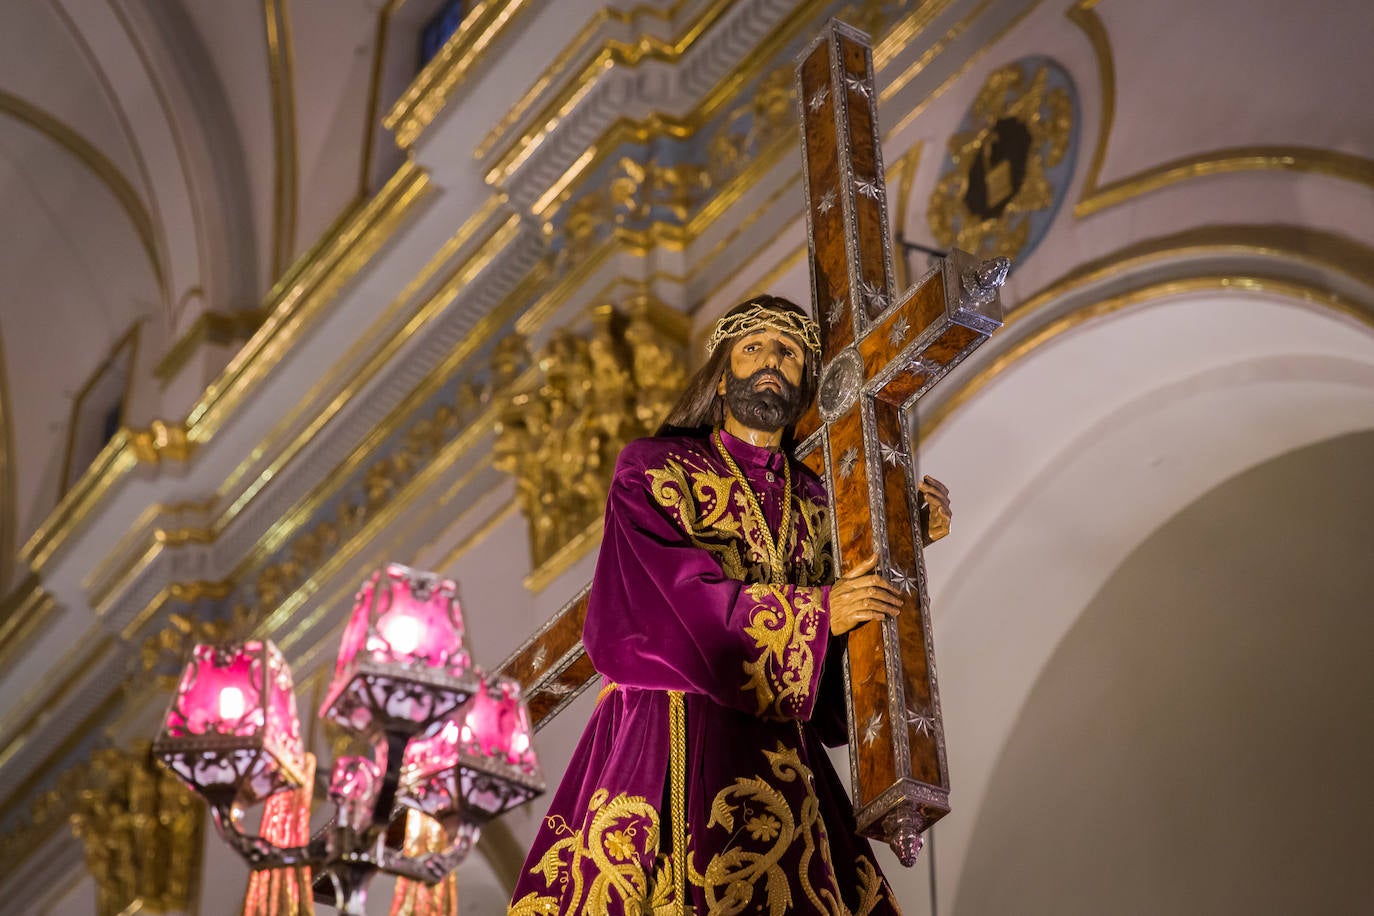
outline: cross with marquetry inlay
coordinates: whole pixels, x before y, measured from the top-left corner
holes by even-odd
[[[946,757],[935,670],[919,517],[918,477],[911,444],[911,415],[918,400],[1002,324],[997,292],[1010,265],[1004,258],[977,264],[970,255],[956,251],[902,295],[895,295],[871,47],[865,34],[833,21],[799,58],[796,83],[802,132],[812,302],[822,329],[822,374],[816,408],[801,426],[798,456],[824,477],[830,493],[836,561],[840,572],[877,556],[879,571],[903,593],[906,602],[899,616],[866,624],[849,633],[846,670],[850,750],[857,824],[861,833],[891,844],[905,865],[914,863],[921,832],[949,811]]]
[[[837,565],[843,571],[877,555],[880,571],[907,596],[898,618],[862,625],[848,636],[846,686],[856,817],[860,832],[892,845],[906,865],[914,862],[921,832],[948,811],[948,778],[930,631],[929,606],[918,521],[917,475],[909,435],[910,415],[918,399],[1002,324],[997,294],[1009,266],[1004,258],[981,263],[957,250],[903,295],[894,296],[886,193],[876,117],[872,54],[866,35],[834,21],[798,60],[797,82],[802,131],[812,298],[822,329],[822,377],[817,404],[800,425],[799,457],[824,477],[830,494]],[[586,588],[501,665],[499,672],[521,682],[536,726],[546,723],[598,676],[580,643],[587,593]]]

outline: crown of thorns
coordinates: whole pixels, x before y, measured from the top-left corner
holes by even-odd
[[[808,349],[814,353],[820,353],[819,327],[815,321],[804,315],[788,310],[774,308],[755,302],[748,310],[727,315],[719,320],[707,343],[707,355],[713,354],[722,341],[766,328],[789,334],[796,338]]]

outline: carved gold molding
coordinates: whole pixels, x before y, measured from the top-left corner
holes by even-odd
[[[382,125],[393,132],[400,148],[409,149],[472,75],[472,71],[485,50],[495,44],[526,10],[535,4],[530,0],[480,0],[468,12],[458,29],[433,60],[429,62],[391,109]]]
[[[687,381],[685,347],[691,324],[686,315],[654,302],[644,302],[621,309],[605,303],[591,310],[591,327],[581,334],[564,327],[554,331],[540,352],[532,355],[523,336],[515,333],[501,342],[493,358],[492,381],[505,389],[497,396],[492,464],[516,481],[516,501],[527,522],[533,573],[525,580],[528,587],[540,589],[584,553],[588,529],[601,517],[617,455],[627,442],[654,432]]]
[[[185,911],[194,908],[201,867],[205,805],[179,782],[179,778],[153,760],[149,742],[141,741],[127,751],[109,747],[95,751],[66,789],[77,794],[71,819],[73,834],[83,842],[87,869],[97,882],[97,911],[103,916],[119,916],[135,908],[159,912]]]
[[[165,271],[159,252],[153,219],[135,188],[110,159],[82,135],[48,112],[13,94],[0,90],[0,112],[11,116],[47,137],[82,163],[110,192],[128,218],[146,254],[160,291],[165,289]]]
[[[266,312],[258,309],[231,312],[207,311],[201,312],[183,335],[174,342],[153,369],[153,374],[164,386],[176,377],[201,347],[207,345],[223,345],[249,340],[266,318]]]
[[[275,149],[273,198],[274,228],[271,269],[273,279],[280,277],[294,257],[298,200],[298,173],[297,124],[295,106],[294,56],[289,0],[262,0],[271,92],[274,145]]]
[[[642,17],[651,17],[670,23],[678,14],[688,0],[676,0],[670,7],[662,10],[644,3],[629,10],[622,10],[612,7],[602,7],[585,23],[569,44],[565,46],[521,97],[474,148],[473,157],[479,161],[485,158],[505,134],[521,120],[557,77],[569,67],[570,63],[591,50],[591,43],[602,26],[611,22],[632,25]],[[661,40],[645,34],[629,44],[608,39],[594,56],[591,63],[581,71],[583,77],[590,71],[596,72],[615,59],[615,53],[625,53],[625,48]],[[586,80],[574,80],[579,84]],[[667,44],[677,44],[676,40]]]
[[[1101,0],[1077,0],[1065,15],[1084,32],[1092,47],[1097,61],[1101,96],[1101,118],[1096,147],[1088,169],[1080,199],[1074,209],[1075,217],[1083,218],[1132,199],[1190,179],[1244,171],[1291,171],[1321,174],[1374,188],[1374,160],[1334,150],[1292,145],[1230,147],[1178,158],[1102,185],[1101,175],[1116,114],[1116,80],[1114,59],[1108,32],[1096,9]]]
[[[546,104],[540,110],[527,129],[507,143],[485,176],[489,184],[502,186],[580,102],[600,74],[614,67],[633,67],[648,59],[674,64],[710,26],[729,8],[730,0],[713,0],[693,21],[686,23],[677,35],[668,40],[645,34],[632,44],[608,39],[598,54]],[[626,118],[621,130],[626,137],[646,138],[652,133],[666,133],[675,136],[688,136],[706,119],[704,114],[695,111],[685,122],[662,113],[652,114],[641,124]],[[517,108],[528,108],[537,97],[533,93],[550,75],[547,70],[518,103]],[[598,140],[591,149],[614,150],[621,144],[608,136]],[[502,123],[477,147],[485,152],[498,141]],[[633,21],[636,12],[614,14],[602,9],[607,20]],[[769,60],[762,50],[749,61],[755,71]],[[794,14],[796,19],[809,19],[810,8],[828,0],[808,0],[807,12]],[[722,97],[714,93],[707,97],[718,105]],[[681,2],[666,15],[670,16],[682,6]],[[750,70],[750,64],[736,70]],[[569,48],[579,43],[580,35]]]

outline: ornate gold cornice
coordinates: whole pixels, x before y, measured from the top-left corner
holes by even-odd
[[[0,113],[11,116],[47,137],[82,163],[110,192],[128,218],[147,256],[159,290],[165,289],[165,272],[159,252],[153,219],[134,187],[110,159],[82,135],[48,112],[16,95],[0,90]]]
[[[484,51],[496,43],[527,9],[534,5],[533,0],[480,0],[468,12],[455,34],[426,66],[394,105],[383,122],[383,126],[393,131],[398,145],[405,150],[412,147],[421,134],[456,95],[471,76],[474,68]]]
[[[266,312],[258,309],[231,312],[203,311],[181,337],[176,340],[153,369],[154,376],[165,385],[176,377],[201,347],[207,345],[224,345],[249,339],[266,318]]]
[[[1067,17],[1084,32],[1092,47],[1097,61],[1101,100],[1101,116],[1097,142],[1074,214],[1082,218],[1148,193],[1191,179],[1245,171],[1292,171],[1325,175],[1374,188],[1374,159],[1337,151],[1297,145],[1264,145],[1229,147],[1177,158],[1103,185],[1101,175],[1116,114],[1116,72],[1109,34],[1096,9],[1101,0],[1077,0],[1066,13]]]
[[[508,143],[487,172],[486,179],[491,185],[502,185],[525,162],[546,136],[558,126],[585,96],[600,74],[614,67],[635,67],[647,59],[674,64],[711,25],[715,24],[730,5],[730,0],[713,0],[696,18],[685,24],[677,35],[667,40],[644,33],[633,43],[607,39],[599,52],[542,107],[527,129]],[[662,113],[654,114],[640,122],[622,118],[593,147],[612,151],[619,143],[612,139],[618,129],[623,137],[648,139],[653,134],[687,136],[697,128],[706,115],[695,112],[689,120],[679,120]],[[547,70],[511,112],[527,109],[537,96],[534,89],[543,91],[553,76]],[[601,10],[593,21],[599,26],[604,21],[632,22],[643,9],[624,13]],[[477,147],[485,152],[493,146],[507,122],[503,120]],[[708,107],[714,111],[726,94],[721,92],[708,96]],[[829,0],[808,0],[808,11],[790,18],[809,19],[811,8]],[[770,60],[762,52],[749,62],[755,70]],[[581,33],[568,48],[575,47],[585,39]],[[567,48],[554,63],[572,56]],[[665,15],[669,18],[684,4],[680,3]],[[735,71],[752,69],[748,65]]]
[[[688,0],[677,0],[669,8],[661,9],[643,3],[628,11],[606,6],[596,12],[544,70],[531,86],[476,146],[472,155],[479,161],[485,158],[502,138],[522,119],[558,76],[568,70],[572,62],[591,52],[592,43],[600,29],[608,23],[633,24],[642,18],[651,17],[670,23],[676,17]],[[591,59],[592,63],[581,70],[582,75],[602,69],[607,61],[614,61],[617,50],[663,40],[644,34],[634,41],[627,43],[607,39]],[[574,78],[574,85],[583,81]],[[676,40],[664,44],[677,44]]]
[[[298,199],[298,162],[295,102],[294,55],[289,5],[289,0],[262,0],[269,69],[275,154],[273,200],[274,228],[271,269],[274,280],[291,264],[294,257]]]

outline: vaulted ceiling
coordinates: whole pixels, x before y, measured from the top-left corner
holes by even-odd
[[[379,128],[380,113],[416,72],[417,31],[437,0],[261,0],[227,3],[216,0],[13,0],[0,11],[0,329],[0,430],[9,446],[0,441],[0,548],[0,592],[15,578],[10,560],[59,497],[69,418],[77,395],[128,332],[137,327],[136,375],[146,376],[205,311],[222,314],[253,310],[295,255],[306,249],[395,162],[394,146]],[[175,397],[147,385],[126,392],[124,422],[142,422],[176,413]]]

